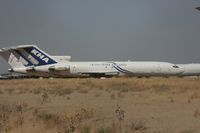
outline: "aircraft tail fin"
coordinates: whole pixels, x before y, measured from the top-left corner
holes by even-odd
[[[18,50],[21,54],[25,58],[31,63],[35,66],[48,65],[57,63],[50,55],[46,53],[36,46],[34,45],[20,45],[19,47],[18,45]]]
[[[7,59],[12,57],[10,57],[14,52],[14,56],[16,56],[18,60],[14,61],[16,62],[17,61],[25,66],[37,66],[48,65],[57,63],[51,56],[46,53],[36,46],[34,45],[20,45],[15,47],[5,48],[1,49],[2,57],[3,55],[4,59],[9,60]],[[18,59],[22,59],[20,60]],[[23,62],[22,60],[23,59]]]

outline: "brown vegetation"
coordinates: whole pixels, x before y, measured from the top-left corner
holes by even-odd
[[[173,132],[199,132],[200,116],[199,106],[200,98],[200,80],[197,78],[147,78],[116,78],[100,79],[90,78],[78,79],[56,79],[52,80],[48,79],[38,79],[16,80],[0,81],[0,133],[24,133],[28,132],[33,133],[37,132],[58,133],[119,133],[146,132],[150,133]]]

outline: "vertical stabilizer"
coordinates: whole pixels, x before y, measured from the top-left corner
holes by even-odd
[[[34,66],[37,66],[48,65],[57,63],[51,56],[40,49],[37,46],[33,45],[20,45],[22,46],[18,46],[15,51],[19,53],[18,54],[24,58],[31,64]]]
[[[0,49],[0,54],[8,63],[12,68],[21,67],[28,67],[37,66],[48,65],[57,63],[51,56],[40,49],[37,46],[33,45],[21,45],[14,47],[4,48]]]

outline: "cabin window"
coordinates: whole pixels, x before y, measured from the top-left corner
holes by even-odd
[[[174,64],[173,68],[179,68],[179,66],[175,65]]]

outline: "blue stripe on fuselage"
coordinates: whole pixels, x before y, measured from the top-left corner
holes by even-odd
[[[122,68],[115,63],[113,63],[113,67],[120,72],[128,74],[135,74],[133,72],[126,70]]]

